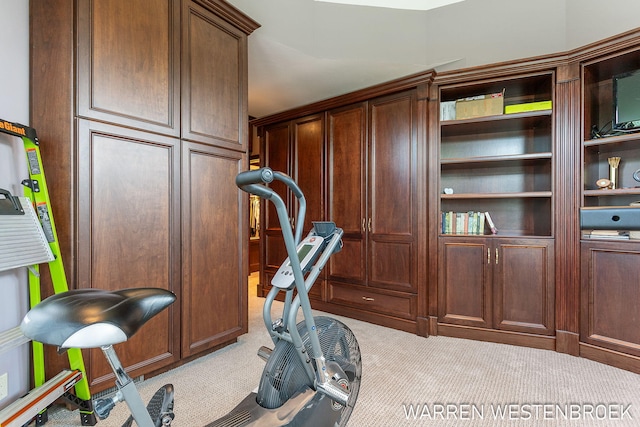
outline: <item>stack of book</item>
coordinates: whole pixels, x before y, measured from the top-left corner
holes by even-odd
[[[477,212],[473,211],[465,212],[441,212],[441,234],[460,234],[481,235],[485,235],[485,222],[492,235],[493,234],[497,234],[497,230],[488,212]]]
[[[584,239],[602,239],[625,240],[629,240],[630,236],[628,231],[608,230],[588,230],[583,232],[582,237]]]

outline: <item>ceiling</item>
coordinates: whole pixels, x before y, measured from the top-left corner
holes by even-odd
[[[341,4],[314,0],[226,0],[262,25],[249,36],[249,115],[258,118],[353,91],[415,73],[432,69],[440,71],[566,51],[636,27],[640,4],[637,0],[608,0],[606,8],[599,0],[467,0],[429,10],[406,10],[391,8]],[[618,7],[623,7],[631,13],[617,14]],[[594,7],[600,24],[593,25]],[[420,0],[425,2],[442,0]]]

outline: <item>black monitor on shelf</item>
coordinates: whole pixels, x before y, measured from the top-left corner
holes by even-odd
[[[614,106],[613,129],[620,131],[635,131],[640,130],[640,70],[633,71],[613,76],[613,100]]]

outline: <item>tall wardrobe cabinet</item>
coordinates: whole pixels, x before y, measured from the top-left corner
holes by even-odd
[[[171,290],[179,297],[176,303],[153,320],[119,350],[123,363],[133,377],[162,371],[232,341],[247,330],[246,241],[245,213],[247,200],[234,184],[235,175],[245,168],[247,147],[247,36],[259,25],[223,0],[32,0],[30,4],[31,50],[31,124],[39,133],[65,267],[71,288],[121,289],[135,287],[157,287]],[[84,354],[92,392],[113,386],[110,369],[98,350]],[[56,370],[60,359],[51,351],[47,369]]]
[[[426,203],[425,199],[426,181],[423,176],[426,162],[426,145],[427,95],[434,73],[429,71],[411,77],[390,82],[251,121],[260,140],[263,165],[291,174],[299,183],[307,198],[308,218],[332,221],[344,231],[341,250],[333,256],[312,288],[312,304],[316,309],[425,335],[427,331],[426,285],[421,260],[426,258]],[[271,279],[279,265],[286,257],[273,210],[268,204],[260,213],[266,226],[262,243],[262,258],[259,290],[264,294],[269,288]],[[289,202],[290,196],[274,182],[271,187]],[[303,227],[305,233],[312,225],[306,222]]]
[[[325,221],[323,191],[324,185],[323,168],[325,156],[324,137],[324,114],[314,114],[308,116],[266,126],[263,132],[263,138],[265,142],[264,153],[264,163],[276,171],[285,173],[293,177],[305,195],[306,205],[305,224],[302,225],[304,237],[311,230],[313,221]],[[266,296],[270,289],[271,280],[282,262],[287,256],[280,224],[274,204],[265,202],[264,231],[265,260],[263,286],[260,286],[258,291],[261,296]],[[295,230],[299,210],[297,198],[282,182],[275,181],[268,185],[284,200],[290,216],[289,220]],[[321,298],[323,294],[323,282],[324,272],[310,291],[311,298]]]

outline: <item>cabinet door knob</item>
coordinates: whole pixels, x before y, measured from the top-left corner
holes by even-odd
[[[361,298],[365,301],[375,301],[375,299],[371,297],[368,297],[364,296]]]
[[[372,221],[370,217],[368,220],[368,231],[371,232],[372,230]]]
[[[495,250],[495,264],[497,265],[499,262],[499,251],[497,247]]]
[[[490,248],[487,248],[487,264],[490,264]]]
[[[366,231],[365,225],[366,221],[366,218],[362,218],[362,232],[365,233]]]

